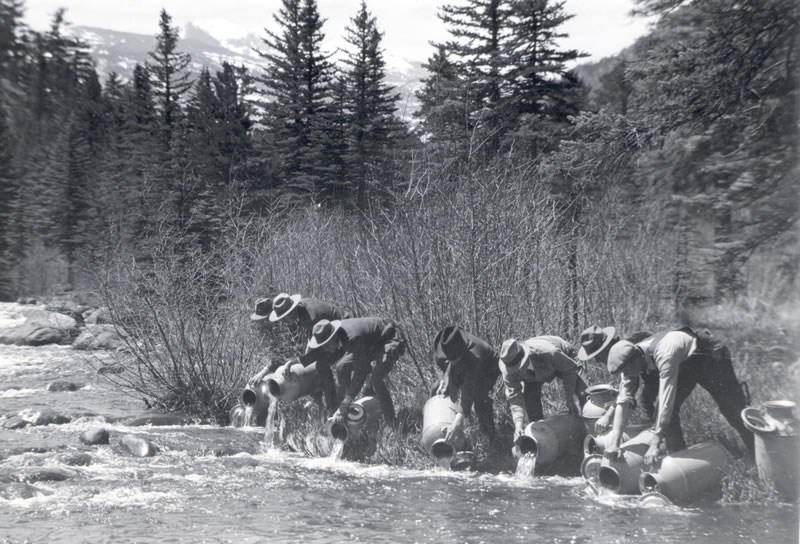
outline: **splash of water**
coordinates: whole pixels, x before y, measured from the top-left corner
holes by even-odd
[[[534,476],[537,457],[535,453],[526,453],[520,457],[516,468],[515,475],[516,479],[526,479]]]
[[[253,412],[254,406],[252,405],[247,405],[249,406],[245,406],[243,418],[243,426],[247,427],[251,425],[251,420]]]
[[[278,399],[270,394],[269,395],[269,404],[265,427],[265,432],[263,442],[268,448],[274,448],[275,432],[274,420],[277,409]]]
[[[435,463],[438,468],[445,470],[451,470],[452,457],[447,456],[435,457]]]
[[[342,457],[345,441],[340,439],[335,439],[329,457],[330,460],[337,461],[341,459]]]

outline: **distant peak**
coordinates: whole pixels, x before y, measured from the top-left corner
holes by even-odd
[[[190,40],[199,42],[210,45],[217,46],[221,45],[220,41],[207,31],[189,21],[185,26],[182,38],[185,40]]]

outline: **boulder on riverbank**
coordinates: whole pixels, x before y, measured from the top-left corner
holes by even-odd
[[[74,318],[60,313],[34,309],[26,310],[22,312],[26,318],[24,322],[14,327],[0,330],[0,344],[5,344],[27,346],[38,346],[50,344],[61,344],[70,342],[77,334],[78,324]]]
[[[73,348],[79,350],[116,350],[125,349],[126,345],[124,338],[126,334],[114,325],[108,324],[87,324],[72,344]]]
[[[109,308],[105,307],[94,309],[92,309],[84,313],[84,320],[87,325],[95,325],[112,324],[111,314]]]

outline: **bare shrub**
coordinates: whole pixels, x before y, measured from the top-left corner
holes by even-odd
[[[235,284],[242,272],[241,248],[233,251],[237,239],[229,240],[213,252],[205,252],[182,241],[176,244],[167,233],[145,261],[123,252],[105,266],[100,284],[104,304],[109,307],[114,323],[124,331],[125,353],[115,356],[125,369],[121,374],[106,374],[107,378],[130,394],[144,399],[149,406],[188,412],[202,418],[225,422],[229,410],[246,380],[257,369],[251,331],[245,310],[250,302],[237,297]]]

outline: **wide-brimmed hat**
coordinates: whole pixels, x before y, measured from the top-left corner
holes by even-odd
[[[469,341],[464,331],[457,326],[449,326],[440,331],[437,335],[434,340],[435,349],[437,357],[453,361],[457,361],[466,353],[469,348]]]
[[[528,366],[530,351],[527,345],[521,343],[515,339],[508,339],[501,345],[500,356],[501,371],[504,370],[506,375],[517,373]]]
[[[316,349],[328,343],[336,334],[340,330],[341,324],[341,320],[336,320],[330,321],[326,319],[322,319],[313,326],[311,338],[309,339],[308,346],[311,349]]]
[[[602,328],[598,326],[594,325],[584,330],[580,337],[580,342],[581,346],[576,357],[583,361],[591,359],[604,350],[616,337],[616,330],[614,326]]]
[[[255,305],[254,312],[250,315],[250,319],[254,321],[259,321],[265,319],[267,319],[272,309],[272,298],[260,298],[255,301]]]
[[[301,295],[299,294],[290,295],[286,293],[281,293],[275,297],[272,302],[272,310],[269,315],[269,319],[271,322],[275,322],[287,316],[298,304],[301,299]]]

